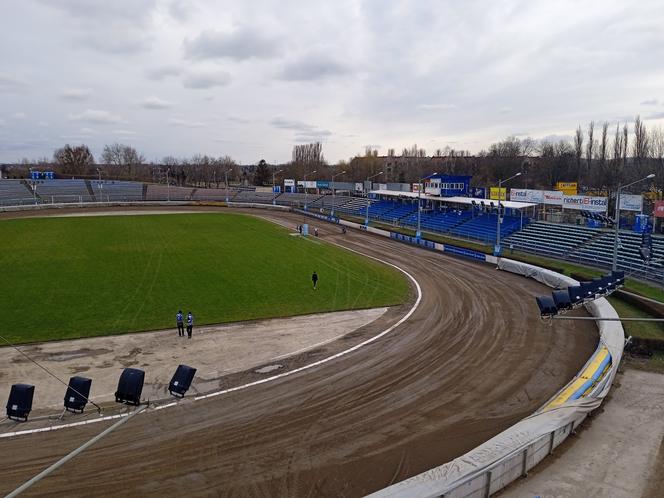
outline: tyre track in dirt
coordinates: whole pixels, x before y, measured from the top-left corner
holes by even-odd
[[[58,496],[135,494],[245,496],[360,496],[455,458],[537,409],[576,373],[593,351],[599,338],[594,324],[562,321],[549,325],[539,321],[533,297],[547,290],[532,280],[495,270],[491,266],[454,258],[352,230],[341,236],[338,227],[313,221],[322,238],[400,266],[413,275],[423,288],[422,303],[410,319],[386,336],[346,356],[307,371],[241,391],[137,417],[32,488],[29,494]],[[20,437],[0,442],[2,453],[12,456],[12,463],[4,469],[0,492],[9,491],[104,428],[102,423],[95,426]],[[285,213],[248,211],[254,214],[294,226],[303,217]]]

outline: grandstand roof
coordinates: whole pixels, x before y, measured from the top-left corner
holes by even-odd
[[[473,201],[478,204],[482,202],[487,204],[492,202],[496,204],[497,200],[462,197],[441,197],[428,194],[422,194],[421,198],[435,201],[458,204],[472,205]],[[418,198],[420,195],[416,192],[395,191],[378,189],[370,191],[371,194],[396,197]],[[505,207],[511,209],[523,209],[535,206],[538,204],[533,203],[513,201],[501,201],[501,204]]]

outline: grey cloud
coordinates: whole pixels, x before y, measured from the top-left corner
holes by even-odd
[[[0,93],[24,93],[28,87],[27,83],[10,75],[6,73],[0,73]]]
[[[325,129],[321,129],[317,127],[300,121],[287,119],[280,117],[276,117],[270,121],[270,125],[278,129],[291,130],[295,131],[294,139],[299,142],[308,142],[321,140],[332,135],[331,131]]]
[[[319,80],[346,75],[352,72],[352,69],[346,64],[327,55],[319,53],[309,53],[286,64],[279,75],[280,79],[287,81],[312,81]]]
[[[185,127],[190,128],[197,128],[204,127],[206,123],[194,121],[190,121],[180,118],[176,117],[172,117],[167,120],[169,125]]]
[[[664,119],[664,112],[659,112],[648,115],[644,118],[649,120],[653,119]]]
[[[242,26],[230,32],[225,32],[210,30],[204,31],[194,38],[184,40],[184,53],[187,58],[198,60],[228,58],[240,61],[253,58],[264,59],[275,57],[279,54],[281,43],[279,39],[266,36],[262,31],[246,26]]]
[[[90,49],[108,54],[125,55],[138,53],[147,49],[152,41],[149,26],[152,22],[152,16],[154,9],[157,4],[156,0],[143,0],[139,6],[132,0],[97,1],[93,2],[85,0],[60,0],[56,2],[41,0],[42,4],[59,12],[63,22],[71,34],[73,45],[77,48]]]
[[[155,67],[146,71],[146,75],[149,79],[154,80],[160,81],[165,79],[169,77],[173,77],[178,76],[182,73],[182,70],[176,66],[172,65],[165,65],[161,66]]]
[[[457,109],[457,106],[454,104],[446,104],[442,103],[440,104],[421,104],[416,107],[421,110],[450,110]]]
[[[500,114],[508,114],[512,112],[512,109],[509,107],[502,107],[499,111]]]
[[[190,89],[207,89],[215,87],[228,85],[231,81],[231,76],[228,72],[221,71],[215,72],[192,72],[186,75],[183,80],[183,87]]]
[[[190,19],[197,9],[193,2],[184,0],[174,0],[170,2],[169,9],[169,13],[172,18],[180,22],[185,22]]]
[[[145,109],[156,110],[160,110],[167,109],[173,107],[173,105],[171,102],[163,100],[155,96],[150,96],[145,99],[138,104]]]
[[[114,124],[123,123],[124,121],[120,116],[105,110],[88,109],[78,114],[69,114],[69,120],[71,121],[92,123],[93,124]]]
[[[293,130],[304,131],[309,131],[314,129],[317,127],[295,120],[289,120],[281,117],[277,117],[270,121],[271,125],[276,128]]]
[[[305,143],[320,141],[322,141],[332,135],[332,132],[328,130],[317,130],[317,131],[301,133],[295,133],[294,140],[298,142]]]
[[[63,91],[59,96],[62,99],[68,101],[82,101],[88,99],[92,95],[92,91],[90,89],[78,88],[71,88]]]
[[[648,100],[647,100],[640,102],[640,105],[644,105],[651,106],[658,105],[659,101],[656,99],[650,99]]]

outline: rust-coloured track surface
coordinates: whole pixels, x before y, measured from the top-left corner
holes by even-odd
[[[32,487],[26,495],[55,496],[312,496],[361,496],[455,458],[537,409],[576,373],[595,349],[599,337],[593,322],[558,321],[549,326],[539,320],[533,296],[549,291],[532,280],[498,271],[490,266],[446,256],[351,230],[343,236],[338,227],[313,221],[322,238],[396,264],[414,276],[421,285],[423,296],[420,306],[406,322],[381,339],[336,360],[307,371],[247,389],[138,416]],[[4,457],[0,495],[13,489],[108,426],[112,422],[0,440],[0,452]],[[289,213],[249,211],[257,215],[293,226],[303,218]],[[398,319],[391,315],[368,329],[375,334]]]

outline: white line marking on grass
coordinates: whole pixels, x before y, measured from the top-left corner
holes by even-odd
[[[270,382],[302,372],[332,361],[356,351],[365,346],[374,342],[388,334],[408,320],[420,305],[422,297],[422,290],[418,282],[410,273],[396,265],[374,256],[368,255],[354,249],[348,248],[331,241],[325,241],[331,244],[380,262],[398,270],[407,276],[415,285],[417,292],[417,299],[408,312],[397,322],[378,334],[350,348],[318,361],[286,372],[263,379],[238,386],[187,399],[195,401],[206,399],[242,390],[258,385]],[[43,432],[46,432],[111,420],[129,416],[128,412],[116,415],[105,416],[94,419],[66,424],[0,434],[0,439]],[[165,405],[155,406],[154,411],[176,406],[179,402],[172,402]],[[151,413],[152,411],[145,410],[141,413]]]

